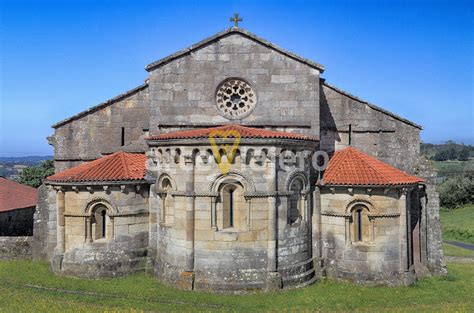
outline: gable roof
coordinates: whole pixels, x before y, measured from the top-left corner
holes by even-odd
[[[150,71],[162,65],[170,62],[174,60],[192,52],[204,46],[217,41],[222,38],[232,34],[239,34],[256,42],[260,44],[276,51],[292,59],[307,65],[318,70],[322,73],[325,69],[323,65],[319,64],[308,59],[302,57],[294,53],[288,51],[266,40],[261,38],[254,34],[244,29],[237,27],[232,27],[228,29],[218,33],[199,42],[189,47],[147,65],[145,69],[148,71]]]
[[[327,83],[325,79],[321,78],[320,80],[322,85],[327,87],[350,98],[354,100],[362,103],[377,111],[378,111],[394,118],[407,124],[417,128],[421,130],[423,129],[423,127],[409,120],[399,116],[378,106],[368,102],[339,88],[334,86]]]
[[[235,124],[221,126],[201,129],[199,129],[166,133],[146,138],[148,140],[154,140],[158,141],[162,140],[179,139],[190,139],[209,138],[213,132],[220,132],[211,137],[218,138],[226,137],[232,133],[231,132],[235,131],[239,133],[241,138],[275,139],[288,139],[297,140],[318,141],[317,139],[307,135],[287,132],[269,130],[244,126]]]
[[[34,188],[10,180],[0,176],[0,212],[10,211],[23,208],[35,207],[38,201],[37,190]]]
[[[147,88],[148,86],[148,82],[141,85],[123,93],[117,96],[83,111],[63,120],[56,123],[51,126],[53,128],[58,128],[72,121],[104,108],[112,104],[128,97]]]
[[[324,185],[358,185],[367,186],[378,185],[382,186],[397,185],[408,185],[423,182],[421,178],[408,174],[365,153],[360,151],[353,147],[349,147],[335,152],[329,162],[328,166],[323,175],[323,181]]]
[[[136,154],[119,151],[113,154],[105,156],[96,160],[84,163],[72,168],[60,172],[50,176],[45,179],[49,182],[76,182],[129,181],[145,180],[146,166],[146,158],[145,154]]]

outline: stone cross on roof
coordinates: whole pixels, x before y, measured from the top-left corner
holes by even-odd
[[[240,15],[238,13],[234,13],[234,17],[230,18],[230,21],[233,22],[234,22],[234,27],[238,27],[238,23],[244,20],[238,16]]]

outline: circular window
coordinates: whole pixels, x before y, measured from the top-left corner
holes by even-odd
[[[217,108],[223,116],[229,119],[235,119],[242,118],[250,114],[255,107],[257,102],[256,95],[250,84],[243,80],[234,78],[223,81],[219,86],[217,90],[216,97]]]

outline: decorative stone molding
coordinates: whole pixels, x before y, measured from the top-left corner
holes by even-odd
[[[174,179],[167,173],[162,173],[158,178],[156,181],[156,190],[157,194],[162,193],[167,193],[161,189],[162,182],[165,178],[169,180],[171,182],[171,186],[174,192],[175,190],[176,192],[177,188],[176,183]]]
[[[127,216],[144,215],[148,215],[149,213],[149,211],[147,210],[141,210],[137,211],[131,211],[116,213],[109,214],[110,217],[123,217]]]
[[[64,214],[62,214],[66,217],[90,217],[91,215],[91,213],[84,213],[68,212],[64,212]]]
[[[253,87],[246,81],[240,78],[228,78],[219,85],[216,90],[216,105],[217,109],[221,115],[230,120],[243,118],[247,116],[255,109],[257,102],[257,97]]]
[[[351,214],[350,213],[346,213],[331,211],[323,211],[325,212],[321,212],[321,215],[327,216],[338,217],[350,218],[351,216]]]
[[[309,180],[305,172],[304,172],[297,169],[293,171],[287,176],[287,178],[285,184],[285,190],[290,190],[291,185],[294,179],[299,178],[303,179],[304,184],[304,188],[305,194],[309,189]]]
[[[372,201],[368,199],[365,196],[364,198],[360,197],[356,197],[346,202],[344,206],[346,208],[345,210],[349,215],[352,209],[355,205],[361,204],[367,207],[368,211],[373,214],[376,212],[376,208]]]
[[[370,213],[366,215],[370,218],[368,219],[383,218],[395,218],[400,216],[400,213],[396,212],[389,212],[385,213],[372,214]]]
[[[107,213],[111,214],[114,212],[118,212],[118,209],[116,205],[113,200],[109,197],[93,197],[88,200],[83,212],[86,214],[90,214],[95,206],[101,204],[105,206],[109,212]]]
[[[217,175],[212,179],[210,185],[209,183],[208,190],[211,192],[218,192],[218,189],[221,183],[229,179],[230,180],[234,179],[241,183],[244,188],[245,192],[255,192],[256,190],[252,180],[248,177],[239,171],[234,170],[230,170],[227,174],[223,174],[221,173]]]

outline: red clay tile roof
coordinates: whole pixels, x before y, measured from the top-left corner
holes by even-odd
[[[9,211],[22,208],[34,207],[37,203],[37,190],[34,188],[0,177],[0,212]]]
[[[143,180],[145,176],[146,166],[146,156],[142,154],[127,153],[120,151],[113,154],[105,156],[96,160],[81,164],[75,167],[60,172],[48,177],[47,180],[51,182],[80,182],[103,181]]]
[[[180,139],[189,139],[208,138],[212,132],[216,131],[221,132],[237,131],[240,134],[241,138],[252,138],[275,139],[289,139],[298,140],[319,141],[311,136],[294,133],[278,131],[274,131],[257,128],[248,127],[240,125],[232,124],[231,125],[227,125],[209,128],[175,132],[162,134],[146,138],[149,140],[157,140]],[[220,138],[222,136],[213,136],[216,138]]]
[[[377,159],[352,147],[349,147],[336,152],[332,157],[324,174],[323,179],[324,184],[329,185],[398,185],[415,184],[423,181],[422,179],[408,174]]]

